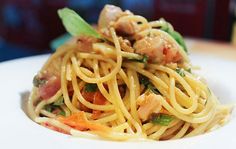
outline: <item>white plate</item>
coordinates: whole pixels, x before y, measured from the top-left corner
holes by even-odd
[[[177,148],[181,149],[200,148],[202,149],[207,148],[235,148],[232,146],[236,146],[236,122],[235,111],[230,122],[222,128],[206,134],[190,138],[171,141],[151,142],[144,142],[140,141],[136,142],[119,142],[95,140],[76,138],[55,132],[34,123],[27,117],[21,107],[22,101],[22,94],[31,90],[33,77],[41,67],[48,57],[48,55],[42,55],[40,56],[32,57],[10,61],[4,63],[0,63],[0,148],[19,148],[42,149],[48,148],[51,149],[55,149],[68,148],[66,149],[77,148],[79,149],[84,148],[131,148],[139,149],[137,148]],[[236,103],[236,91],[235,87],[236,81],[236,62],[223,60],[222,59],[201,55],[190,56],[193,64],[201,66],[202,70],[200,74],[206,78],[211,88],[223,103]]]

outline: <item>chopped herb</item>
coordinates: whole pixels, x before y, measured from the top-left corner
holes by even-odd
[[[59,115],[66,116],[65,111],[61,110],[58,114]]]
[[[156,94],[160,94],[159,90],[152,84],[146,76],[144,76],[140,75],[139,80],[141,84],[145,86],[145,88],[149,89],[151,91]]]
[[[50,103],[49,105],[45,105],[44,108],[46,111],[51,112],[53,111],[53,107]]]
[[[53,104],[53,105],[58,106],[63,105],[64,104],[64,100],[63,96],[60,96]]]
[[[162,125],[163,126],[167,126],[171,123],[174,118],[172,116],[165,114],[152,114],[151,117],[151,122],[154,124]]]
[[[148,85],[148,89],[149,89],[154,93],[160,95],[160,93],[158,89],[152,84],[151,83]]]
[[[95,37],[96,38],[101,38],[101,37],[93,27],[91,26],[85,21],[74,11],[68,8],[65,8],[58,10],[58,14],[62,21],[64,26],[68,33],[69,33],[74,36],[86,35]]]
[[[147,85],[150,84],[150,82],[148,78],[144,76],[140,75],[139,79],[140,83],[144,85],[145,87],[149,86]]]
[[[148,60],[148,56],[147,55],[143,55],[143,57],[141,61],[140,62],[147,64]]]
[[[189,67],[186,71],[190,73],[192,73],[191,67],[190,69]]]
[[[91,84],[89,83],[85,85],[85,92],[96,92],[97,90],[97,84]]]
[[[176,71],[180,76],[185,77],[184,69],[180,68],[177,68]]]
[[[34,75],[33,81],[33,85],[36,87],[40,87],[38,86],[42,85],[46,83],[46,80],[39,78],[37,74],[35,77]]]
[[[149,59],[147,55],[143,55],[142,59],[130,59],[128,60],[133,61],[143,63],[146,65],[148,61],[148,59]]]
[[[45,105],[44,108],[45,110],[51,113],[53,113],[57,115],[60,115],[65,116],[65,112],[61,109],[61,107],[56,105],[50,104],[49,105]]]

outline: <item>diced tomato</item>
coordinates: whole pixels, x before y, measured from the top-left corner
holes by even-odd
[[[101,105],[105,105],[107,101],[105,97],[102,95],[100,91],[92,92],[88,92],[82,91],[82,95],[85,99],[86,100],[94,104]],[[101,114],[102,112],[97,110],[93,110],[92,113],[93,113],[92,117],[93,119],[97,119]],[[81,104],[80,105],[80,110],[88,112],[91,112],[91,109],[90,109],[85,106]]]
[[[106,100],[104,96],[103,96],[98,90],[95,94],[93,103],[99,105],[105,105],[106,104]],[[92,118],[95,119],[99,118],[99,117],[102,113],[102,112],[97,110],[93,110]]]
[[[40,86],[39,87],[39,94],[42,99],[48,99],[54,95],[56,94],[56,93],[60,88],[61,87],[60,78],[55,76],[51,76],[53,77],[50,77],[46,83]]]

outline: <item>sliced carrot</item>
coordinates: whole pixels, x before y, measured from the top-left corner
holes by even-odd
[[[71,127],[78,130],[84,131],[88,130],[97,131],[110,131],[110,128],[106,126],[89,121],[88,120],[86,117],[85,113],[81,111],[82,112],[79,112],[75,113],[68,117],[59,117],[58,120],[63,123],[70,126]]]

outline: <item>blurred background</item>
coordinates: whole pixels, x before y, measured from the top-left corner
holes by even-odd
[[[135,13],[146,17],[150,20],[155,20],[163,16],[167,21],[171,22],[175,29],[181,33],[186,37],[211,40],[222,42],[227,42],[232,44],[236,44],[236,0],[0,0],[0,62],[3,61],[20,57],[48,53],[52,51],[52,40],[64,34],[65,31],[60,20],[57,15],[57,9],[64,7],[68,7],[75,10],[87,21],[93,24],[97,22],[99,13],[105,4],[113,4],[119,6],[123,9],[128,9]]]

